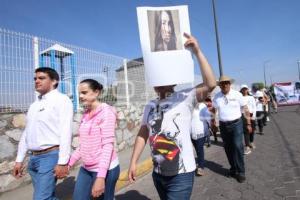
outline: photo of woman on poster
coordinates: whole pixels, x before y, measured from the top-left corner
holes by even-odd
[[[176,50],[182,49],[182,45],[179,45],[180,41],[180,37],[177,36],[177,32],[179,32],[179,24],[178,15],[178,11],[176,10],[160,10],[158,11],[150,11],[150,13],[148,17],[149,23],[149,29],[151,41],[152,42],[151,46],[151,50],[155,52],[161,51]],[[175,17],[173,16],[176,15]]]

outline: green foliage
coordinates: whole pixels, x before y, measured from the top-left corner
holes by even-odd
[[[259,90],[265,87],[264,83],[260,82],[256,82],[258,83],[252,83],[252,88],[257,88]]]

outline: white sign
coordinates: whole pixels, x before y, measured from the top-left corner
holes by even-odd
[[[289,105],[300,104],[300,82],[289,82],[285,83],[275,83],[274,86],[274,91],[278,105]]]
[[[175,6],[173,7],[138,7],[137,10],[140,40],[144,60],[145,70],[145,78],[147,83],[151,86],[161,86],[194,82],[194,65],[191,53],[189,50],[185,49],[184,44],[186,39],[183,35],[186,33],[190,34],[190,27],[188,13],[188,6]]]

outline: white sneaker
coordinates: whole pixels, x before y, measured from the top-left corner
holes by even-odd
[[[199,168],[196,169],[196,174],[197,176],[201,176],[205,175],[204,170],[204,169],[199,167]]]
[[[254,143],[250,143],[250,148],[255,149],[256,147]]]
[[[269,123],[270,120],[268,116],[266,119],[266,121],[268,121]]]
[[[246,147],[244,151],[244,155],[247,155],[251,153],[251,151],[250,147]]]

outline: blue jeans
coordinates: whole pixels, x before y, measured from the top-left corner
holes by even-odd
[[[236,173],[244,176],[245,174],[244,155],[243,134],[243,126],[242,119],[240,119],[236,122],[231,124],[224,124],[220,122],[220,128],[221,136],[223,141],[225,152],[231,167],[230,169],[231,173]]]
[[[184,173],[173,176],[164,176],[160,175],[153,171],[152,175],[154,184],[159,195],[161,200],[189,200],[192,193],[193,186],[194,180],[194,172]]]
[[[55,197],[55,188],[57,179],[54,175],[54,169],[57,163],[58,159],[58,150],[54,150],[47,153],[39,155],[32,155],[30,156],[30,160],[28,166],[28,171],[31,177],[33,185],[34,190],[33,199],[36,200],[57,200],[59,199]]]
[[[73,200],[87,200],[92,199],[91,197],[91,193],[94,182],[96,180],[97,176],[97,172],[93,172],[89,171],[82,167],[81,167],[77,178],[73,195]],[[119,165],[114,168],[108,171],[105,180],[105,189],[104,193],[99,197],[95,199],[99,200],[113,200],[114,198],[115,186],[118,179],[120,173],[120,169]]]
[[[198,167],[203,168],[204,168],[204,144],[207,138],[206,136],[201,138],[200,138],[196,140],[193,140],[192,138],[192,142],[196,151],[197,157],[197,163]]]

